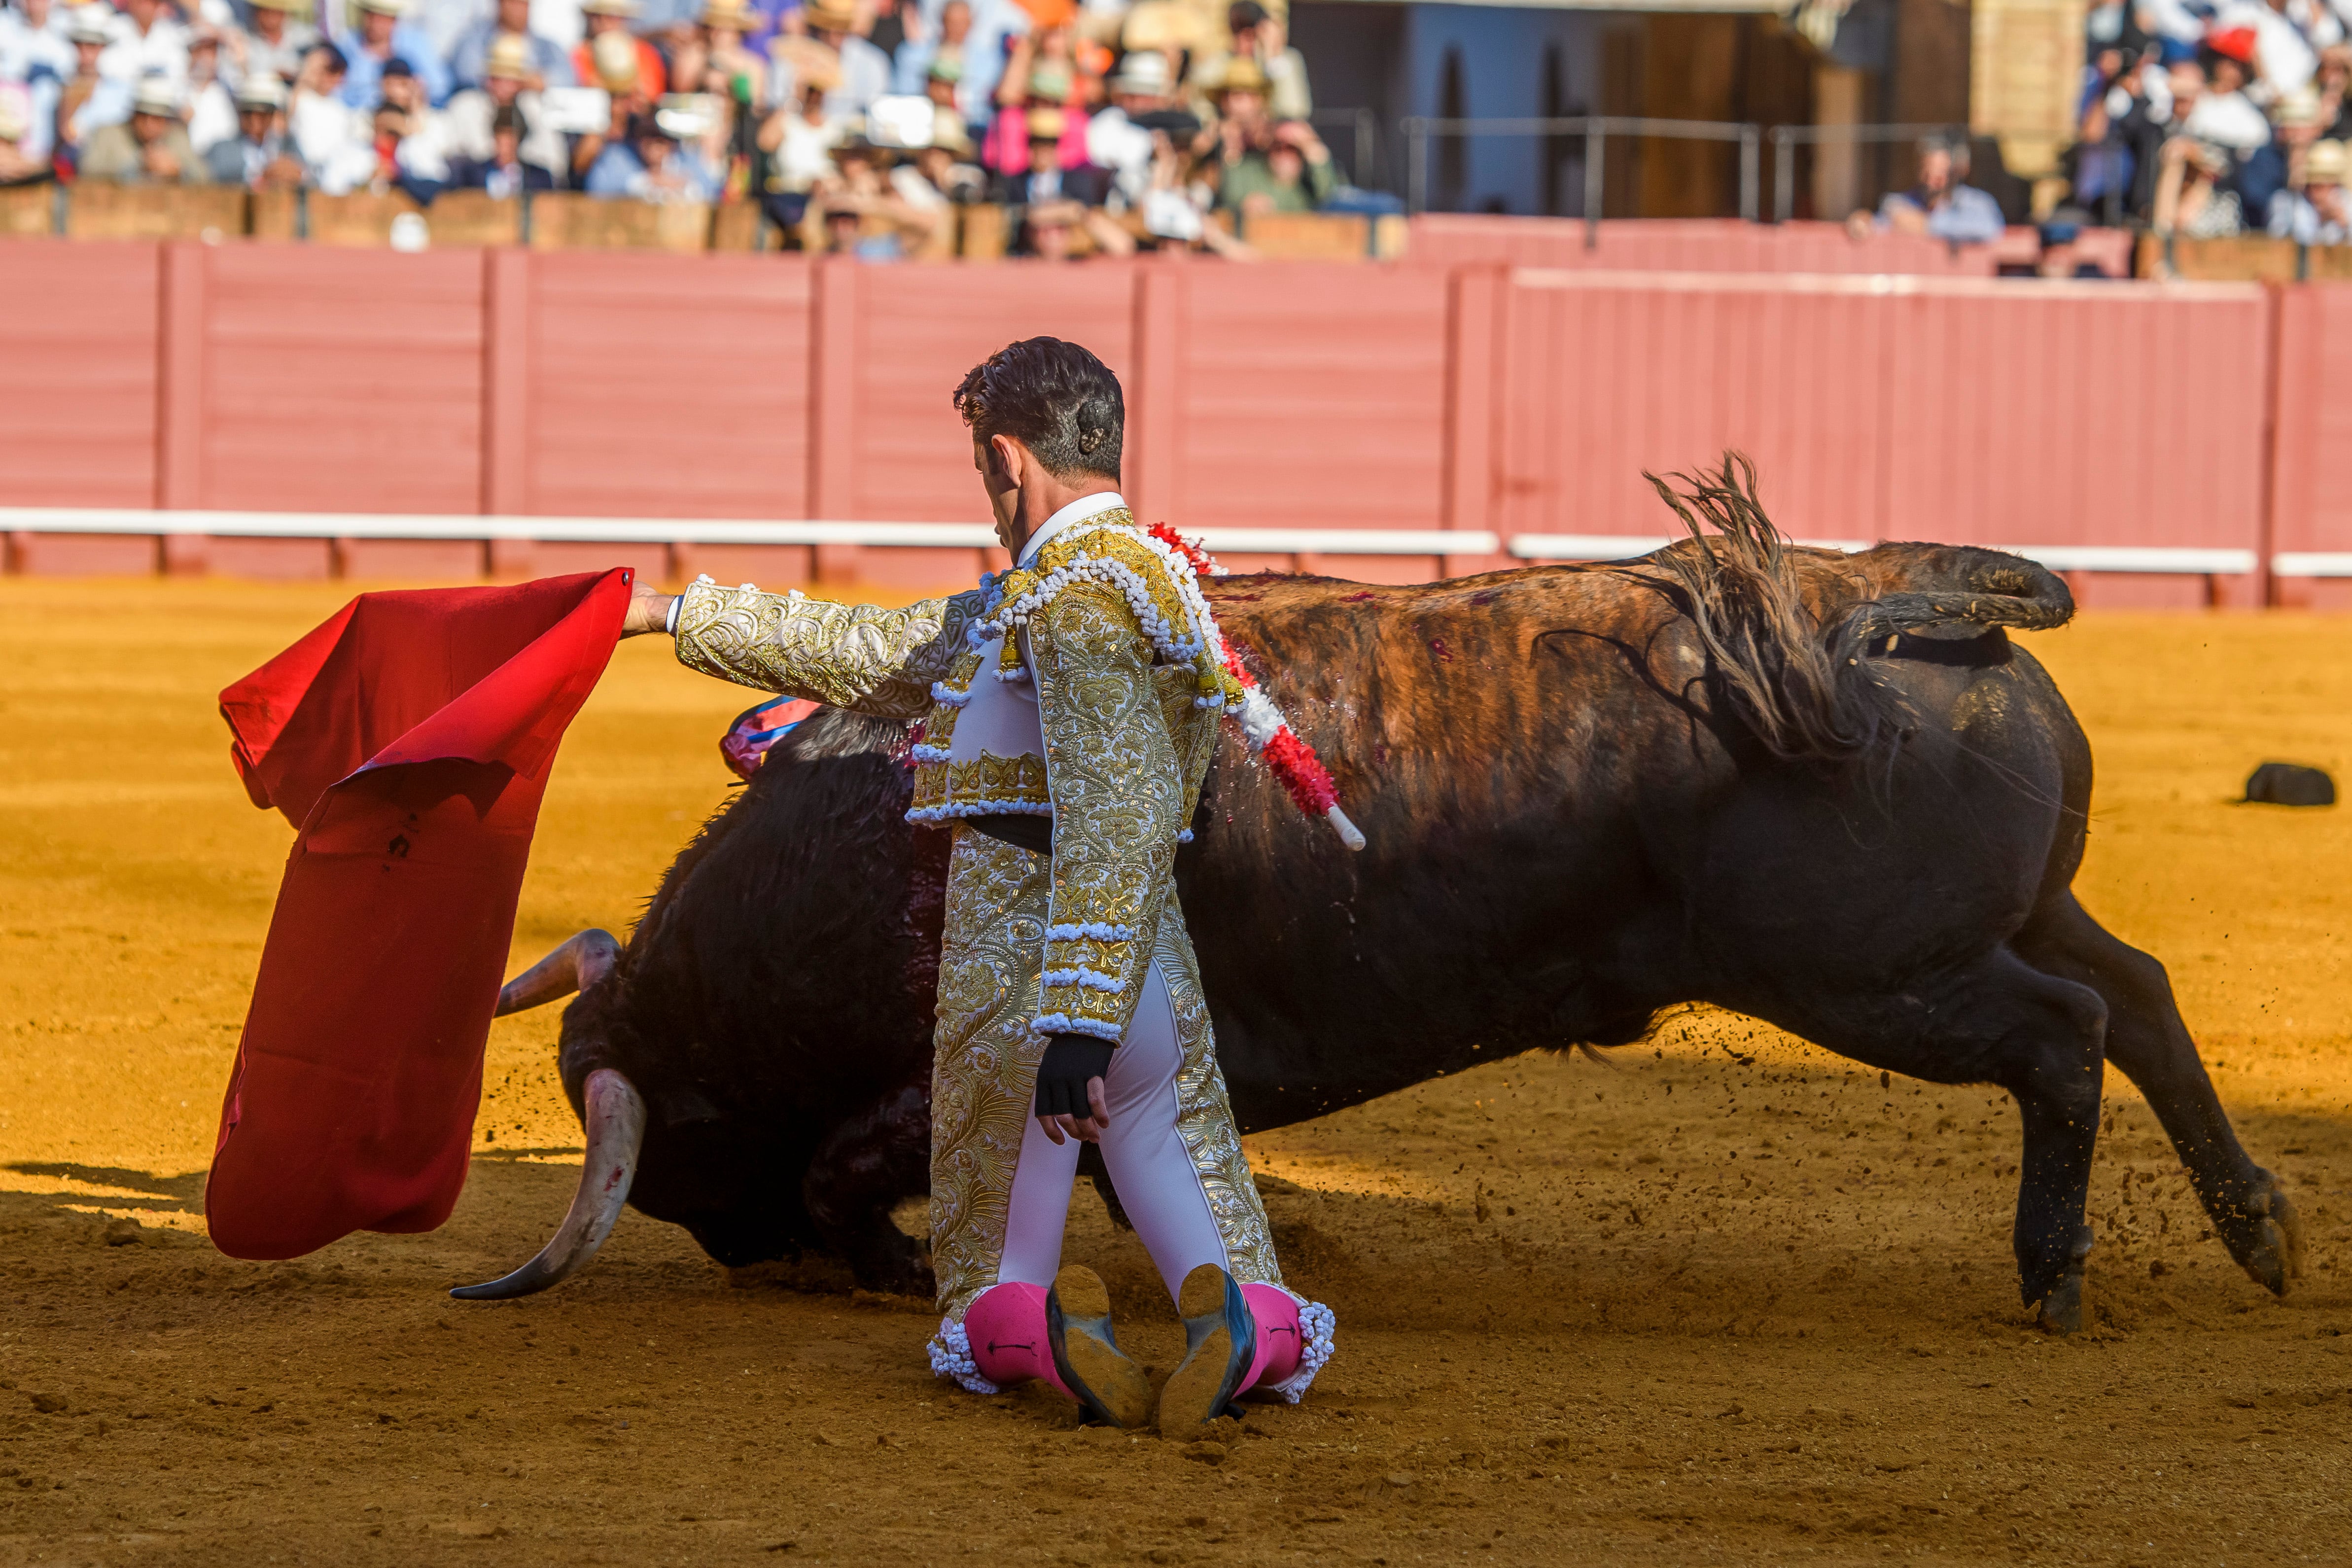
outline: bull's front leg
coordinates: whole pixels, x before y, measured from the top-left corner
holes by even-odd
[[[897,1228],[890,1213],[903,1199],[928,1192],[930,1108],[928,1075],[921,1082],[899,1087],[837,1124],[818,1146],[803,1181],[804,1204],[823,1240],[845,1258],[859,1286],[869,1291],[931,1298],[936,1289],[926,1247]]]

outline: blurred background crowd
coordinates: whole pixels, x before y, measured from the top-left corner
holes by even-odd
[[[2065,160],[2070,192],[2060,216],[2110,225],[2143,223],[2158,232],[2207,239],[2264,233],[2309,244],[2345,244],[2348,234],[2345,188],[2352,134],[2352,0],[2226,0],[2218,6],[2197,0],[2108,0],[2087,14],[2087,63],[2077,112],[2076,139]]]
[[[1277,15],[1255,0],[117,0],[68,6],[55,0],[11,0],[0,16],[0,181],[230,183],[257,191],[402,192],[425,204],[450,189],[504,194],[561,190],[651,202],[755,202],[793,244],[879,256],[950,253],[955,206],[985,202],[1008,210],[1015,254],[1123,253],[1171,246],[1236,250],[1234,216],[1273,212],[1395,212],[1394,197],[1348,186],[1312,126],[1307,68]]]

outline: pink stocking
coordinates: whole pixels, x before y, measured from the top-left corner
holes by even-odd
[[[1043,1380],[1066,1396],[1073,1396],[1055,1371],[1049,1342],[1045,1302],[1048,1290],[1034,1284],[1008,1281],[984,1291],[968,1307],[963,1322],[971,1357],[983,1378],[1003,1386],[1032,1378]]]
[[[1302,1354],[1299,1306],[1287,1291],[1275,1286],[1260,1283],[1245,1283],[1240,1286],[1257,1327],[1256,1347],[1250,1369],[1235,1391],[1236,1395],[1249,1389],[1281,1383],[1297,1373]]]

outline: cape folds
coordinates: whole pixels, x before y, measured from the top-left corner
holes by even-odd
[[[487,1036],[509,952],[517,900],[541,800],[562,734],[606,666],[629,600],[632,574],[624,570],[499,587],[366,594],[221,695],[236,766],[255,805],[279,810],[299,830],[289,857],[222,1113],[205,1198],[212,1241],[233,1257],[283,1260],[312,1250],[357,1229],[410,1233],[436,1228],[452,1210],[466,1177]]]

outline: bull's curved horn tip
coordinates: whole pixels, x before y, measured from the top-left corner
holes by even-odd
[[[583,1092],[586,1145],[580,1183],[565,1218],[547,1245],[528,1263],[498,1280],[452,1288],[451,1297],[467,1301],[509,1300],[541,1291],[568,1279],[593,1260],[616,1223],[633,1183],[646,1124],[644,1100],[625,1074],[610,1068],[591,1072]]]

